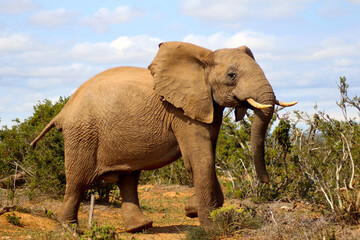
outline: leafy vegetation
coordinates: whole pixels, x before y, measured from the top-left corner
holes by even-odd
[[[82,234],[81,239],[103,240],[108,240],[119,239],[115,231],[115,227],[113,226],[108,225],[100,226],[96,224],[95,224],[92,228],[83,235]]]
[[[34,106],[34,115],[21,123],[18,119],[15,120],[16,124],[10,128],[4,127],[0,130],[0,179],[11,174],[15,174],[16,170],[25,170],[27,174],[27,181],[26,185],[28,190],[28,197],[34,197],[34,191],[39,190],[50,195],[57,196],[63,193],[65,185],[64,163],[63,150],[63,137],[59,131],[51,131],[45,136],[45,140],[40,143],[35,152],[29,145],[31,142],[54,116],[62,109],[69,98],[60,98],[56,103],[46,100]]]
[[[16,216],[15,213],[11,213],[11,214],[6,215],[6,218],[8,222],[16,226],[22,226],[21,222],[20,221],[21,217]]]
[[[212,231],[206,231],[204,228],[200,227],[196,227],[192,228],[189,228],[187,231],[186,240],[206,240],[215,239],[217,238],[216,234]]]
[[[340,100],[336,103],[343,113],[343,120],[332,117],[316,108],[314,114],[310,115],[306,113],[297,111],[282,114],[282,108],[277,108],[267,134],[266,145],[266,158],[270,181],[268,185],[260,183],[257,178],[251,156],[250,136],[252,116],[249,112],[242,121],[237,123],[232,120],[230,109],[225,115],[218,140],[216,156],[216,169],[228,191],[227,195],[241,199],[249,198],[256,203],[283,199],[288,200],[302,199],[327,206],[327,214],[333,216],[335,220],[342,221],[348,224],[358,224],[360,217],[360,203],[359,180],[355,177],[359,175],[360,147],[360,124],[358,120],[347,117],[350,108],[360,113],[360,97],[348,97],[348,87],[344,76],[339,83]],[[56,103],[46,100],[38,103],[34,108],[34,115],[22,122],[15,120],[16,124],[10,128],[4,127],[0,130],[0,179],[13,174],[21,169],[26,172],[26,182],[25,187],[30,198],[34,197],[38,191],[51,196],[57,196],[63,194],[65,185],[63,142],[62,134],[55,130],[50,131],[43,140],[39,142],[35,151],[28,145],[41,131],[52,118],[61,110],[68,98],[60,98]],[[163,168],[151,171],[143,171],[141,178],[142,183],[149,182],[167,184],[180,184],[191,185],[192,182],[185,170],[183,161],[179,160]],[[98,197],[108,201],[111,193],[116,186],[112,184],[106,184],[100,181],[89,192],[96,193]],[[14,198],[14,191],[9,191],[9,198]]]
[[[210,216],[215,225],[214,230],[206,231],[202,227],[189,228],[187,232],[187,239],[220,239],[224,237],[231,237],[245,229],[253,229],[260,228],[263,224],[264,221],[257,214],[255,210],[248,207],[244,207],[238,208],[234,205],[229,206],[220,208],[211,212]]]

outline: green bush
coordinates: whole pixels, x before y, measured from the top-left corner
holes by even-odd
[[[46,135],[44,140],[39,143],[35,151],[30,146],[31,141],[37,136],[51,119],[62,109],[68,98],[61,98],[56,103],[46,100],[34,106],[34,112],[33,116],[21,122],[17,119],[15,125],[10,128],[3,127],[0,132],[0,177],[4,177],[15,173],[15,168],[16,164],[22,167],[27,172],[27,184],[29,196],[33,196],[33,191],[39,190],[55,196],[63,192],[65,184],[63,144],[63,139],[61,133],[57,131],[51,131]]]
[[[108,225],[100,226],[95,224],[91,229],[82,236],[81,235],[81,239],[103,240],[108,240],[119,239],[115,231],[115,227],[113,226]]]
[[[21,217],[16,216],[15,213],[11,213],[11,214],[6,215],[6,218],[9,223],[14,225],[17,226],[22,226],[21,222],[20,221]]]

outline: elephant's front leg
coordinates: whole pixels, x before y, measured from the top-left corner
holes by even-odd
[[[200,123],[196,123],[178,128],[180,130],[175,132],[181,151],[183,157],[188,166],[187,167],[193,178],[198,206],[197,212],[201,225],[206,229],[211,228],[212,224],[210,218],[210,212],[219,206],[218,201],[217,193],[220,187],[215,174],[215,158],[210,135],[210,131],[207,127]]]
[[[119,179],[118,183],[122,200],[121,212],[124,225],[127,232],[135,232],[143,230],[148,228],[152,226],[152,220],[144,215],[140,209],[139,204],[137,188],[140,171],[136,172],[124,174],[119,175]]]
[[[187,217],[193,218],[198,217],[199,201],[199,200],[195,193],[194,195],[190,197],[185,206],[185,213]],[[217,204],[216,208],[222,207],[224,202],[224,196],[222,192],[220,184],[216,176],[216,185],[215,187]]]

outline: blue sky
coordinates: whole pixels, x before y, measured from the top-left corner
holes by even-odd
[[[134,66],[147,67],[157,52],[158,44],[164,41],[187,41],[213,50],[244,45],[249,46],[273,87],[278,99],[285,101],[299,100],[299,104],[290,110],[296,109],[312,113],[314,104],[331,115],[341,118],[341,113],[335,104],[339,97],[337,85],[340,76],[346,76],[350,87],[350,95],[360,94],[360,0],[229,0],[225,0],[131,1],[86,1],[0,0],[0,126],[13,124],[11,120],[17,118],[22,120],[32,115],[33,106],[44,99],[56,100],[61,96],[69,96],[86,80],[105,69],[116,66]],[[359,116],[354,111],[352,116]]]

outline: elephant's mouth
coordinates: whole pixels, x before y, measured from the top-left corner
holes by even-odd
[[[256,101],[252,98],[247,98],[243,100],[238,99],[235,95],[235,101],[237,102],[236,107],[239,108],[244,108],[254,110],[255,108],[260,109],[269,108],[273,106],[269,104],[262,104]]]
[[[234,101],[236,102],[235,107],[237,108],[250,109],[254,110],[254,107],[247,102],[249,101],[246,101],[246,99],[241,100],[235,96],[234,97]]]

